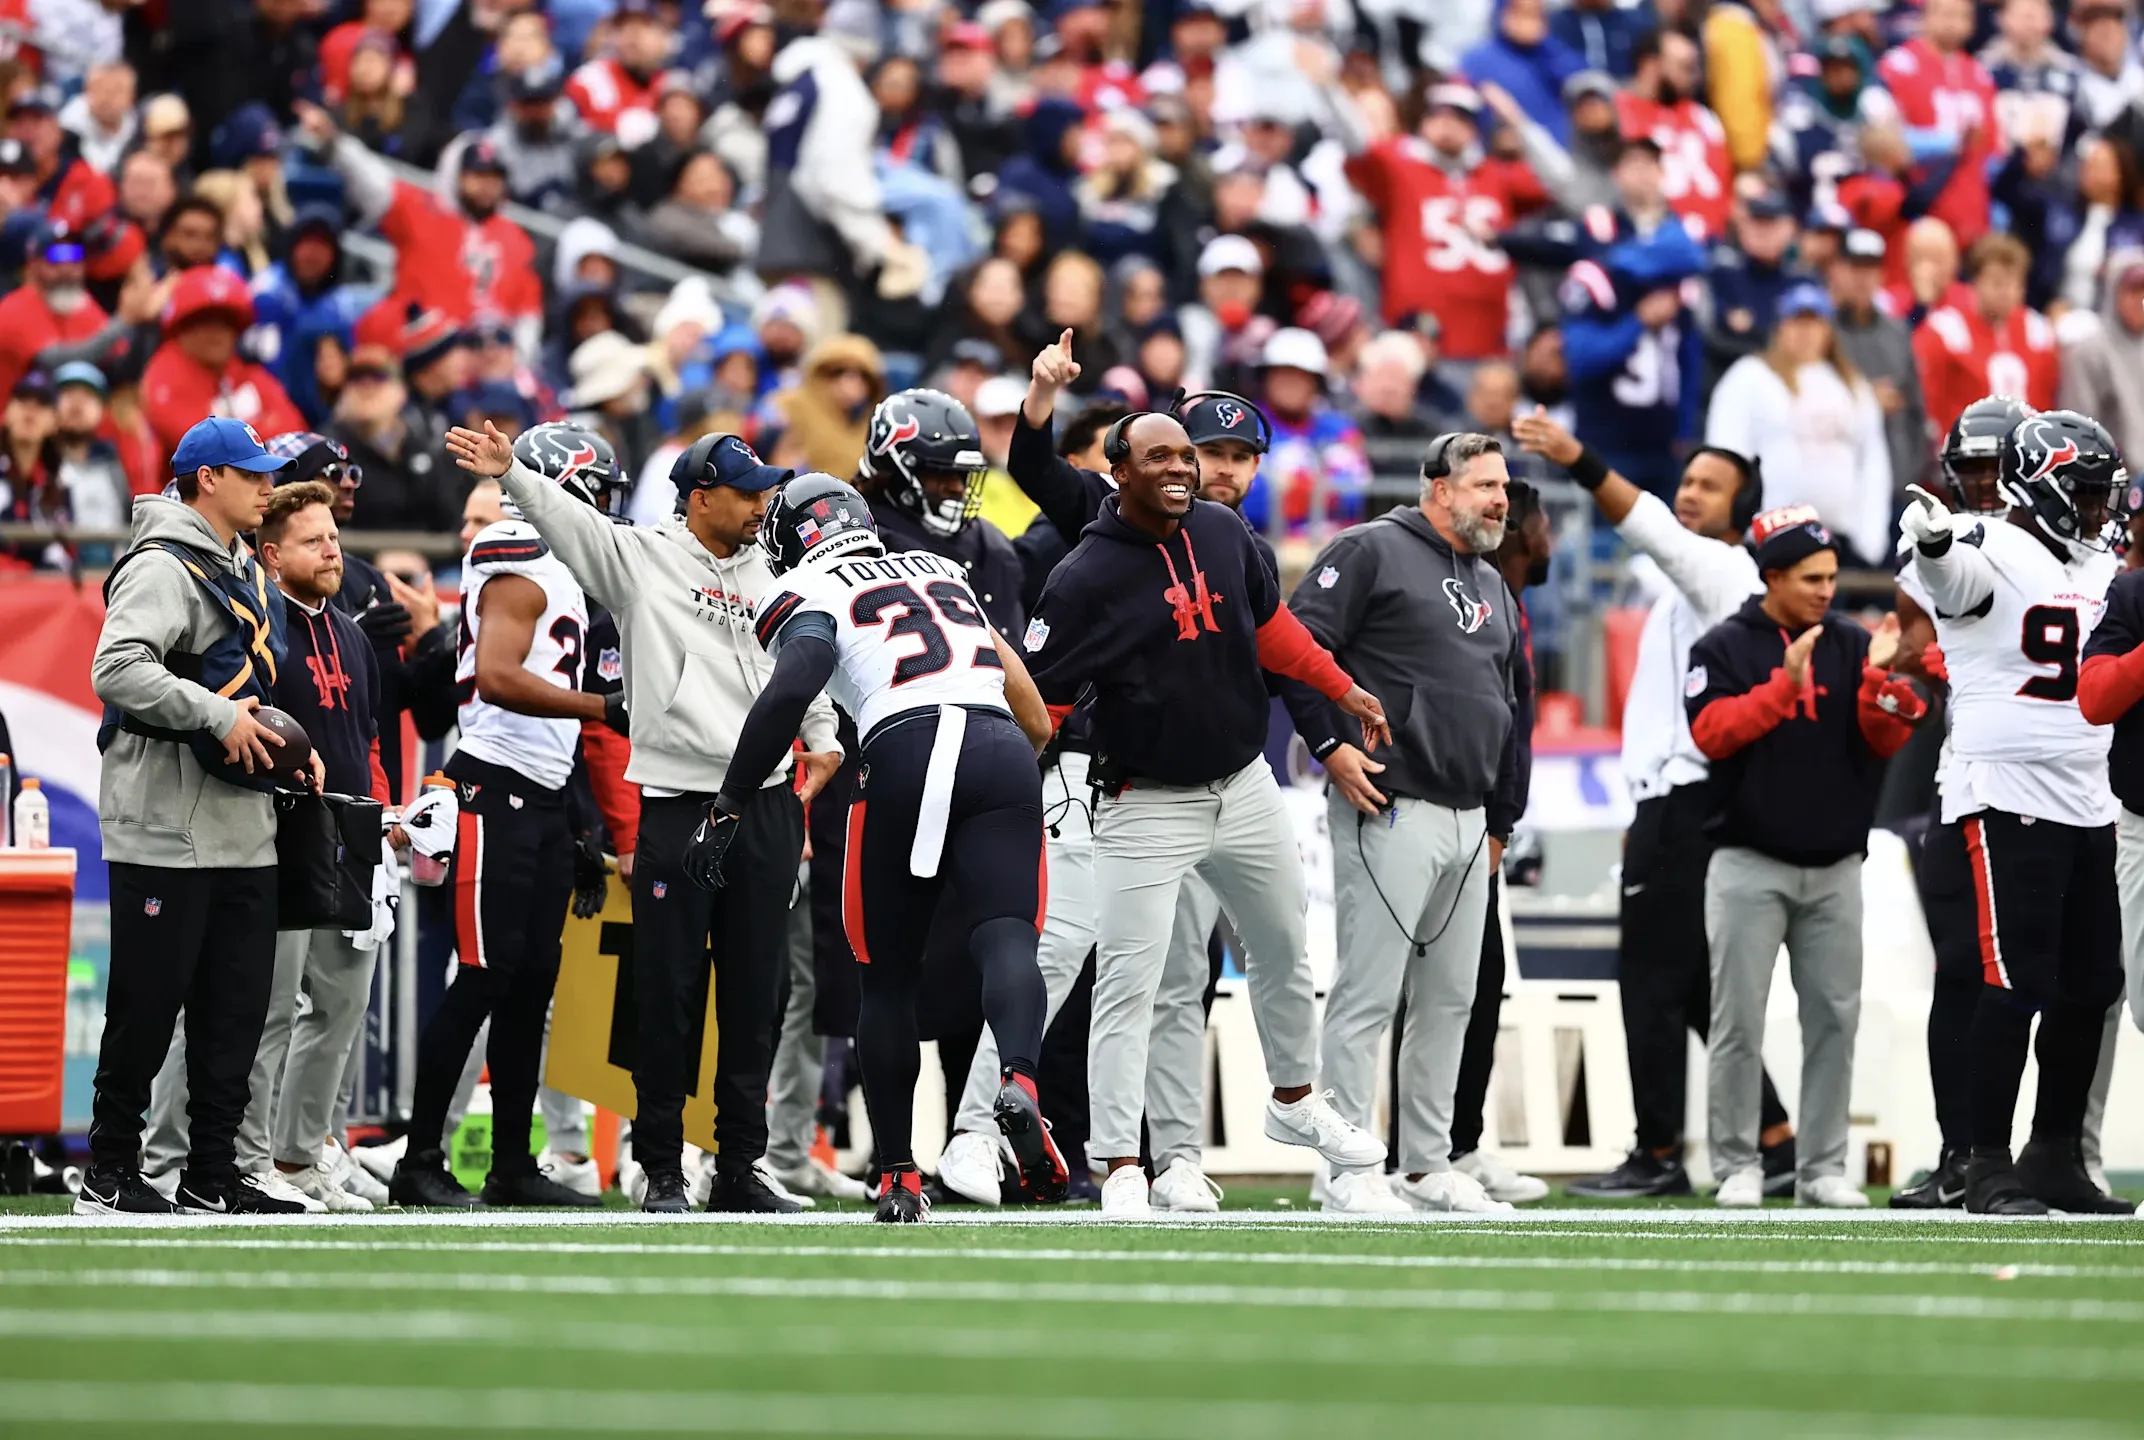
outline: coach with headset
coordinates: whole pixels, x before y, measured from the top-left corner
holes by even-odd
[[[1321,1040],[1321,1080],[1342,1116],[1357,1125],[1372,1124],[1379,1044],[1405,990],[1409,1002],[1398,1052],[1399,1173],[1389,1185],[1379,1168],[1336,1169],[1328,1184],[1327,1209],[1355,1213],[1509,1210],[1451,1164],[1450,1132],[1460,1056],[1472,1006],[1489,891],[1508,833],[1491,833],[1491,797],[1515,784],[1514,678],[1524,658],[1517,606],[1495,562],[1508,511],[1508,468],[1498,440],[1482,434],[1446,433],[1431,442],[1423,458],[1420,502],[1337,535],[1312,563],[1290,604],[1312,635],[1386,704],[1395,746],[1376,760],[1347,744],[1327,755],[1339,949]]]

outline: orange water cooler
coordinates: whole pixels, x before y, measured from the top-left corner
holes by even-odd
[[[0,1135],[41,1135],[61,1130],[67,988],[76,864],[74,849],[0,849]]]

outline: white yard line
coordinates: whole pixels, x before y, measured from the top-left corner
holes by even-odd
[[[2144,1266],[2092,1266],[2037,1263],[1968,1263],[1839,1260],[1749,1261],[1655,1257],[1382,1254],[1267,1251],[1130,1250],[959,1246],[777,1245],[555,1241],[462,1241],[449,1244],[407,1240],[332,1239],[306,1236],[244,1237],[205,1235],[185,1241],[188,1249],[209,1251],[336,1252],[419,1254],[474,1253],[736,1258],[986,1262],[1285,1266],[1413,1270],[1462,1270],[1990,1278],[2002,1271],[2002,1278],[2144,1280]],[[0,1236],[0,1249],[172,1249],[169,1240],[84,1233],[70,1236]]]
[[[1972,1295],[1650,1291],[1493,1290],[854,1279],[822,1277],[689,1277],[393,1271],[335,1272],[139,1269],[135,1270],[0,1270],[0,1288],[315,1291],[618,1297],[673,1297],[1042,1305],[1089,1304],[1351,1310],[1629,1313],[1780,1317],[1907,1318],[1926,1321],[1988,1320],[2144,1324],[2144,1300],[1998,1298]]]

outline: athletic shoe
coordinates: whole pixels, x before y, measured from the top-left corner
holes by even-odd
[[[2051,1209],[2071,1214],[2133,1214],[2135,1205],[2109,1196],[2094,1186],[2083,1162],[2081,1142],[2076,1139],[2059,1140],[2034,1138],[2018,1154],[2014,1168],[2017,1179],[2032,1196]]]
[[[108,1168],[93,1165],[84,1174],[73,1204],[73,1213],[82,1216],[121,1214],[170,1215],[178,1212],[172,1202],[147,1182],[139,1170],[131,1166]]]
[[[648,1193],[648,1173],[640,1164],[629,1156],[621,1156],[615,1176],[616,1186],[633,1207],[641,1207]]]
[[[411,1208],[474,1208],[484,1203],[477,1196],[470,1193],[446,1167],[443,1152],[435,1150],[406,1155],[396,1167],[389,1182],[390,1203]]]
[[[1061,1203],[1067,1195],[1069,1171],[1050,1134],[1050,1128],[1041,1111],[1034,1081],[1025,1075],[1010,1074],[1002,1085],[993,1105],[994,1118],[1012,1153],[1022,1183],[1033,1200],[1046,1204]]]
[[[1068,1183],[1067,1204],[1086,1204],[1099,1205],[1101,1197],[1100,1186],[1092,1174],[1084,1168],[1073,1170]]]
[[[300,1194],[321,1204],[326,1211],[336,1213],[369,1213],[375,1208],[369,1201],[348,1191],[336,1180],[330,1157],[325,1153],[313,1166],[297,1172],[286,1173],[281,1178]]]
[[[789,1192],[799,1197],[814,1196],[838,1200],[860,1201],[870,1198],[867,1188],[863,1183],[821,1162],[816,1156],[811,1156],[802,1165],[781,1174],[782,1183]]]
[[[1763,1173],[1760,1165],[1751,1165],[1730,1174],[1721,1181],[1714,1194],[1714,1204],[1727,1208],[1761,1208],[1765,1194]]]
[[[1109,1172],[1101,1187],[1101,1214],[1103,1219],[1133,1220],[1151,1218],[1153,1213],[1146,1174],[1137,1164],[1120,1167]]]
[[[1309,1201],[1312,1208],[1323,1209],[1330,1199],[1330,1168],[1321,1156],[1314,1165],[1309,1194]]]
[[[1314,1148],[1335,1167],[1358,1168],[1382,1165],[1386,1158],[1385,1145],[1368,1132],[1342,1118],[1330,1103],[1334,1092],[1329,1089],[1286,1104],[1270,1097],[1265,1110],[1263,1130],[1267,1137],[1277,1142]]]
[[[1225,1192],[1192,1161],[1178,1156],[1151,1185],[1149,1195],[1151,1209],[1181,1213],[1216,1213]]]
[[[1425,1173],[1418,1181],[1395,1175],[1388,1183],[1389,1190],[1410,1209],[1434,1212],[1485,1214],[1512,1213],[1514,1206],[1492,1198],[1473,1177],[1457,1170]],[[1336,1173],[1333,1184],[1337,1187],[1344,1176]]]
[[[1566,1186],[1566,1193],[1574,1197],[1615,1201],[1691,1195],[1694,1190],[1680,1155],[1662,1157],[1645,1148],[1634,1148],[1614,1171],[1573,1181]]]
[[[1791,1136],[1772,1146],[1760,1146],[1760,1157],[1763,1175],[1763,1191],[1766,1198],[1786,1198],[1797,1194],[1796,1180],[1798,1163],[1795,1137]]]
[[[330,1207],[318,1198],[308,1195],[294,1183],[292,1178],[283,1176],[272,1170],[246,1173],[240,1176],[240,1184],[257,1190],[280,1202],[298,1204],[305,1214],[326,1214]]]
[[[1795,1190],[1795,1201],[1798,1206],[1834,1209],[1849,1209],[1866,1208],[1871,1204],[1867,1193],[1841,1176],[1822,1176]]]
[[[800,1213],[802,1207],[799,1202],[776,1193],[757,1170],[748,1168],[742,1172],[716,1171],[704,1209],[710,1213],[781,1215]]]
[[[682,1171],[675,1169],[659,1169],[644,1172],[644,1197],[637,1207],[645,1213],[679,1214],[689,1213],[691,1205],[688,1189]]]
[[[710,1198],[717,1168],[713,1155],[694,1147],[687,1147],[684,1163],[693,1200],[695,1206],[704,1209]]]
[[[955,1199],[988,1206],[1000,1206],[1002,1199],[999,1158],[1000,1142],[998,1137],[977,1131],[963,1131],[955,1134],[949,1139],[940,1157],[937,1170],[937,1182]]]
[[[774,1194],[797,1205],[800,1210],[816,1209],[816,1200],[809,1196],[795,1193],[781,1180],[763,1155],[753,1162],[752,1170]]]
[[[547,1149],[539,1155],[538,1166],[540,1172],[555,1182],[586,1196],[600,1199],[602,1187],[599,1167],[593,1159],[585,1156],[578,1161],[569,1160],[563,1153]]]
[[[2028,1191],[2016,1171],[2006,1147],[1973,1147],[1966,1160],[1966,1209],[1971,1213],[2004,1216],[2045,1216],[2048,1206]]]
[[[250,1183],[255,1177],[248,1176],[235,1179],[220,1187],[198,1184],[189,1177],[182,1177],[176,1193],[176,1204],[182,1213],[216,1215],[286,1215],[307,1213],[307,1203],[302,1198],[286,1199],[265,1187]]]
[[[600,1197],[587,1195],[566,1186],[537,1171],[502,1173],[494,1169],[488,1174],[481,1193],[483,1204],[497,1207],[601,1208]]]
[[[1966,1197],[1966,1159],[1964,1151],[1946,1148],[1941,1153],[1938,1166],[1918,1184],[1895,1191],[1888,1201],[1890,1208],[1914,1210],[1964,1209]]]
[[[1333,1174],[1327,1184],[1324,1211],[1329,1214],[1374,1215],[1378,1214],[1399,1215],[1411,1214],[1416,1207],[1394,1194],[1383,1171],[1372,1169],[1359,1171],[1338,1171]]]
[[[1453,1168],[1475,1179],[1491,1198],[1516,1205],[1536,1201],[1547,1197],[1550,1188],[1546,1181],[1514,1170],[1498,1156],[1484,1150],[1478,1149],[1452,1158]]]
[[[332,1162],[331,1173],[337,1185],[349,1194],[365,1200],[376,1209],[386,1206],[389,1202],[386,1184],[368,1170],[357,1164],[349,1152],[331,1137],[326,1143],[323,1155]]]
[[[383,1184],[391,1182],[397,1167],[407,1155],[409,1137],[403,1136],[376,1146],[361,1146],[350,1152],[354,1162]]]
[[[920,1175],[914,1169],[897,1172],[886,1172],[881,1178],[874,1219],[878,1223],[920,1223],[929,1219],[930,1205],[922,1190]]]

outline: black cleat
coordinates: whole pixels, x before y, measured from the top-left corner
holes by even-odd
[[[310,1213],[303,1203],[277,1197],[256,1186],[234,1177],[219,1186],[197,1181],[189,1175],[183,1176],[175,1193],[175,1204],[182,1213],[218,1215],[285,1215]]]
[[[1013,1151],[1023,1183],[1036,1201],[1043,1203],[1062,1203],[1069,1189],[1069,1169],[1055,1145],[1039,1107],[1032,1081],[1017,1075],[1007,1075],[992,1108],[997,1125]]]
[[[919,1223],[928,1219],[930,1204],[922,1193],[920,1176],[914,1169],[895,1172],[889,1171],[882,1175],[874,1219],[880,1223]]]
[[[1566,1187],[1567,1194],[1583,1198],[1619,1201],[1672,1196],[1687,1196],[1695,1193],[1679,1154],[1662,1158],[1641,1146],[1629,1153],[1624,1162],[1611,1172],[1574,1181]]]
[[[1794,1136],[1790,1135],[1776,1145],[1760,1147],[1763,1176],[1763,1195],[1768,1198],[1792,1198],[1796,1192],[1797,1150]]]
[[[1966,1201],[1966,1151],[1945,1148],[1937,1166],[1920,1184],[1895,1191],[1889,1201],[1890,1208],[1914,1210],[1964,1209]]]
[[[2102,1192],[2091,1179],[2083,1161],[2081,1142],[2077,1139],[2044,1139],[2036,1137],[2028,1142],[2016,1159],[2014,1170],[2017,1180],[2030,1195],[2051,1209],[2070,1214],[2134,1215],[2136,1206]]]
[[[646,1190],[640,1209],[647,1213],[681,1214],[690,1212],[691,1205],[689,1190],[680,1168],[650,1169],[646,1173]]]
[[[177,1214],[177,1207],[147,1182],[138,1169],[130,1166],[109,1168],[92,1166],[84,1175],[73,1205],[75,1215],[137,1214],[168,1215]]]
[[[1966,1162],[1966,1208],[1970,1213],[2003,1216],[2045,1216],[2048,1207],[2028,1191],[2016,1172],[2007,1149],[2002,1147],[1973,1147]]]
[[[482,1204],[492,1207],[597,1208],[603,1206],[600,1197],[587,1195],[563,1185],[538,1171],[503,1173],[494,1170],[488,1174],[481,1193]]]
[[[446,1167],[443,1151],[433,1151],[408,1153],[397,1166],[389,1183],[389,1197],[392,1204],[413,1208],[475,1208],[483,1203],[477,1196],[470,1193]]]
[[[781,1215],[801,1213],[802,1205],[775,1192],[755,1168],[738,1172],[718,1169],[704,1210],[709,1213]]]

